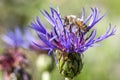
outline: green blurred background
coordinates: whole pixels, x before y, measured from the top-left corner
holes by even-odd
[[[0,34],[4,34],[8,27],[13,29],[15,26],[19,26],[22,28],[25,26],[29,26],[31,22],[32,21],[37,17],[35,16],[40,16],[42,19],[40,12],[40,10],[47,9],[48,11],[50,6],[54,7],[59,6],[60,11],[62,16],[64,16],[72,14],[79,16],[80,16],[82,7],[84,7],[86,11],[86,15],[90,13],[90,7],[97,7],[99,10],[101,15],[105,13],[107,15],[93,28],[97,29],[97,34],[98,36],[104,33],[106,29],[109,25],[110,22],[113,26],[116,25],[117,27],[116,26],[117,31],[115,36],[111,37],[104,41],[100,43],[98,43],[102,45],[98,47],[89,48],[84,54],[83,60],[84,66],[82,72],[76,78],[75,76],[75,80],[120,80],[120,31],[120,8],[120,0],[76,0],[0,0]],[[30,53],[29,58],[31,62],[31,68],[33,69],[30,69],[32,73],[34,80],[40,80],[40,72],[36,69],[35,62],[37,57],[35,54],[31,54]],[[55,68],[50,74],[52,80],[64,80],[64,79],[59,73],[56,67]],[[47,22],[43,20],[44,23],[47,24]],[[0,44],[2,45],[3,44],[0,40]],[[0,47],[1,49],[3,48],[1,47]]]

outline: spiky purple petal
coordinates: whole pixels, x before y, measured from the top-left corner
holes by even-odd
[[[49,55],[52,51],[56,50],[60,50],[64,52],[70,53],[74,52],[78,53],[82,53],[88,49],[88,48],[93,46],[94,44],[103,40],[113,35],[114,35],[115,31],[115,28],[112,29],[112,32],[110,27],[109,29],[108,29],[105,34],[97,38],[95,38],[96,34],[96,30],[93,30],[90,35],[91,36],[86,37],[87,32],[83,33],[84,32],[79,31],[77,35],[76,33],[72,31],[72,32],[68,29],[63,26],[64,24],[64,23],[59,12],[53,8],[50,8],[51,14],[49,14],[45,9],[42,13],[41,11],[42,14],[45,18],[50,24],[51,25],[51,29],[50,32],[47,32],[47,31],[40,21],[38,20],[40,19],[37,19],[37,23],[39,23],[39,25],[36,25],[36,23],[34,23],[31,25],[37,32],[39,37],[46,46],[38,45],[38,44],[34,42],[34,44],[41,48],[42,49],[50,50],[49,51]],[[99,14],[98,9],[96,8],[91,8],[92,12],[85,20],[85,11],[83,7],[82,14],[80,20],[82,20],[86,25],[89,21],[90,22],[88,26],[87,27],[89,30],[98,22],[104,17],[104,15],[100,17]]]

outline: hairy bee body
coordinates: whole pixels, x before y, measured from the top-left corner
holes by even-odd
[[[64,24],[67,25],[73,26],[73,25],[77,26],[77,28],[84,31],[85,32],[89,31],[88,30],[87,25],[83,23],[82,19],[81,21],[79,17],[78,19],[77,17],[73,15],[68,15],[70,16],[66,16],[64,19]]]

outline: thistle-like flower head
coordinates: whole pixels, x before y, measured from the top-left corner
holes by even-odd
[[[28,42],[29,44],[31,43],[29,41],[25,41],[24,35],[22,34],[22,31],[20,30],[20,28],[17,27],[15,27],[14,31],[11,30],[8,30],[8,32],[6,34],[2,35],[2,40],[5,42],[7,47],[5,48],[5,50],[4,50],[3,55],[0,56],[1,62],[6,63],[7,62],[8,64],[11,64],[11,62],[12,62],[12,64],[11,67],[13,67],[13,64],[16,64],[14,66],[16,65],[16,67],[19,66],[23,63],[24,64],[24,62],[26,63],[26,61],[29,61],[27,59],[23,48],[27,48],[28,47]],[[9,57],[11,60],[9,60]],[[7,62],[7,59],[8,59],[8,62]],[[13,61],[11,61],[12,59]],[[6,62],[3,61],[6,61]],[[26,33],[27,34],[27,33]],[[5,59],[5,60],[4,60]],[[11,61],[11,62],[10,61]]]
[[[86,19],[85,16],[85,12],[84,8],[83,8],[81,17],[79,18],[75,17],[77,16],[71,15],[67,16],[63,18],[64,17],[61,17],[59,10],[53,9],[55,8],[50,8],[50,12],[52,13],[48,13],[46,10],[42,11],[41,12],[44,17],[49,23],[51,28],[49,32],[46,28],[48,28],[47,27],[43,25],[38,17],[36,18],[36,22],[32,22],[31,26],[32,26],[33,29],[37,31],[39,37],[42,41],[44,44],[44,46],[39,44],[39,43],[34,42],[38,47],[44,50],[49,50],[48,54],[50,54],[52,52],[56,52],[57,65],[60,72],[64,77],[72,78],[78,74],[81,70],[82,69],[82,65],[81,54],[85,51],[90,47],[93,47],[95,43],[97,43],[115,34],[115,30],[114,26],[111,30],[111,24],[110,26],[104,34],[97,38],[95,38],[96,34],[96,30],[95,29],[91,30],[97,22],[98,22],[105,16],[99,16],[99,12],[97,8],[91,8],[91,13]],[[87,36],[88,34],[86,33],[91,32],[89,36]]]
[[[105,34],[97,38],[95,38],[96,34],[96,30],[92,30],[90,36],[87,37],[85,36],[87,33],[83,31],[81,31],[79,30],[76,34],[75,31],[74,26],[78,26],[76,25],[75,25],[71,28],[73,29],[68,28],[73,25],[66,24],[68,25],[64,25],[64,21],[59,12],[59,11],[52,8],[50,8],[51,14],[49,14],[45,9],[42,13],[41,11],[42,14],[45,18],[50,24],[51,28],[52,29],[48,32],[46,28],[41,22],[39,18],[37,16],[36,22],[34,22],[31,24],[32,28],[36,30],[38,33],[39,38],[41,39],[46,46],[43,46],[36,43],[35,44],[40,47],[40,48],[45,50],[49,50],[49,55],[52,51],[59,50],[63,52],[70,53],[74,52],[76,53],[80,53],[80,54],[87,50],[88,48],[93,46],[94,44],[103,40],[113,35],[114,35],[115,31],[115,28],[112,28],[111,30],[111,24],[110,26],[107,30]],[[90,15],[85,19],[84,20],[85,14],[85,12],[83,8],[82,14],[80,19],[83,23],[84,24],[88,26],[84,26],[90,31],[91,28],[99,21],[104,17],[102,15],[100,18],[99,13],[97,8],[91,8],[92,11]],[[71,32],[70,30],[71,30],[73,31]]]
[[[9,30],[7,33],[8,34],[2,35],[2,39],[6,44],[6,46],[3,52],[4,53],[0,55],[0,70],[1,70],[5,73],[9,74],[10,78],[13,78],[10,76],[11,75],[12,74],[14,74],[17,76],[18,79],[18,76],[17,75],[19,75],[19,77],[22,73],[22,77],[19,78],[23,78],[23,76],[24,76],[28,77],[25,75],[28,75],[26,71],[24,70],[29,64],[29,62],[26,56],[25,51],[23,48],[28,48],[29,46],[28,47],[28,42],[26,42],[24,37],[23,36],[22,32],[17,26],[14,31]],[[3,77],[7,77],[7,76],[6,74],[6,76]]]

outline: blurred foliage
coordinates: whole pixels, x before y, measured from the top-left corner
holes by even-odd
[[[111,1],[109,0],[103,0],[99,1],[104,5],[105,8],[106,6],[107,14],[108,12],[111,19],[114,18],[114,19],[119,16],[120,18],[120,8],[119,10],[120,5],[120,1],[118,0]]]
[[[41,0],[0,0],[0,12],[1,10],[0,15],[0,23],[1,25],[10,27],[13,26],[20,26],[22,27],[28,24],[28,22],[32,19],[34,14],[36,14],[36,12],[39,12],[40,7],[41,9],[41,4],[44,2]]]
[[[84,64],[83,70],[82,70],[81,74],[76,77],[75,80],[120,80],[120,44],[119,32],[120,28],[119,20],[120,16],[120,8],[119,10],[120,5],[120,1],[118,0],[94,0],[51,0],[27,0],[0,0],[0,26],[14,26],[17,25],[21,26],[21,27],[26,25],[32,21],[33,17],[38,16],[39,16],[39,10],[49,8],[49,6],[53,6],[54,7],[59,6],[62,17],[63,17],[66,15],[74,14],[78,16],[78,18],[81,13],[82,6],[83,7],[84,7],[87,13],[90,12],[90,7],[98,7],[100,11],[101,15],[105,13],[106,15],[94,28],[98,29],[97,30],[97,34],[99,35],[105,32],[106,29],[110,21],[114,26],[114,24],[117,25],[117,32],[115,36],[110,38],[109,38],[101,43],[100,42],[101,46],[93,48],[91,48],[87,51],[84,54],[83,60]],[[33,75],[34,80],[40,80],[40,72],[36,69],[35,62],[37,58],[37,55],[33,54],[30,54],[29,57],[30,57],[31,65],[31,71],[30,71]],[[59,73],[56,67],[51,73],[51,80],[64,80],[64,79]],[[2,31],[4,28],[2,27]]]

